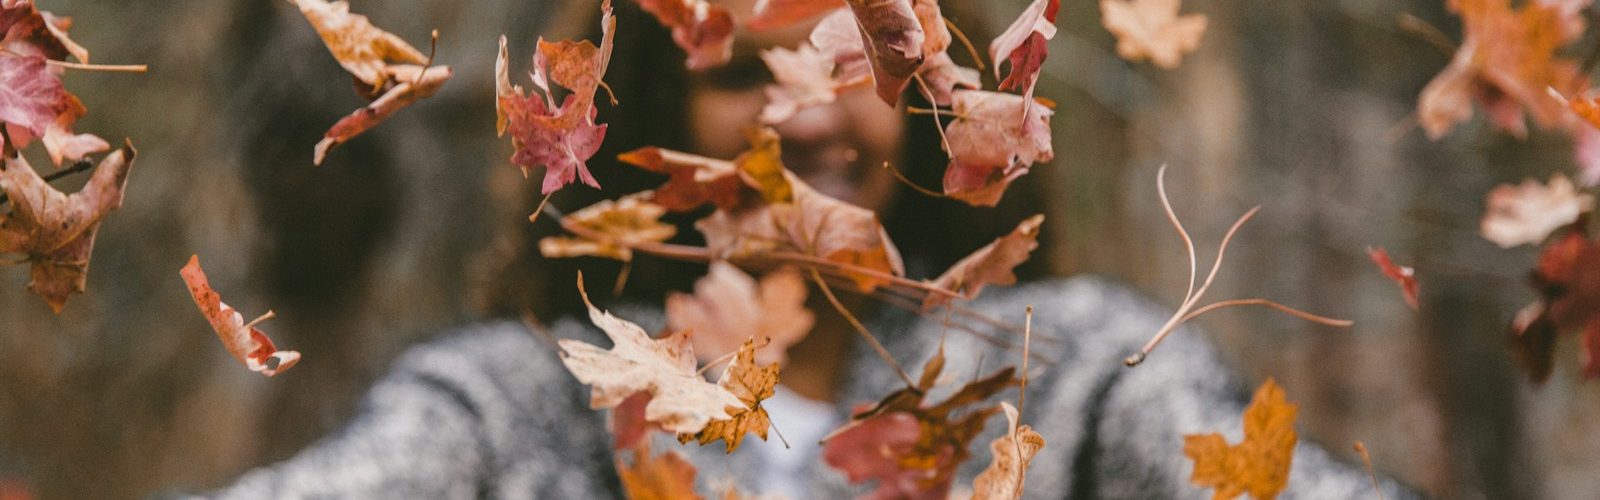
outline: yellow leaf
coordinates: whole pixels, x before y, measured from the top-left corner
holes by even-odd
[[[1269,378],[1256,392],[1252,401],[1243,414],[1244,439],[1239,445],[1228,445],[1221,434],[1185,435],[1184,453],[1194,461],[1194,473],[1190,481],[1201,487],[1215,488],[1214,499],[1232,499],[1245,492],[1258,499],[1272,499],[1286,487],[1297,436],[1293,428],[1298,406],[1287,402],[1282,388]]]

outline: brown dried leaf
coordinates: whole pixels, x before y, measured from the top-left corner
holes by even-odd
[[[1269,378],[1258,390],[1243,415],[1244,439],[1239,445],[1228,445],[1223,436],[1215,433],[1185,435],[1184,454],[1194,461],[1194,471],[1191,481],[1202,488],[1215,488],[1214,499],[1230,499],[1246,493],[1255,498],[1265,500],[1274,498],[1286,487],[1297,437],[1293,425],[1297,411],[1296,405],[1287,402],[1282,388]]]
[[[1027,470],[1033,456],[1046,445],[1045,440],[1028,425],[1018,426],[1018,410],[1006,401],[999,404],[1008,420],[1008,432],[991,442],[990,447],[994,457],[991,465],[974,479],[972,500],[1000,500],[1004,499],[1017,500],[1022,498]]]
[[[910,0],[846,0],[853,14],[864,44],[864,50],[871,67],[878,96],[892,107],[898,105],[900,95],[907,85],[910,77],[924,62],[923,50],[925,35]]]
[[[426,68],[413,65],[396,65],[386,68],[397,83],[391,86],[377,99],[338,121],[325,133],[324,138],[315,145],[313,163],[319,165],[323,162],[328,151],[334,147],[376,126],[400,110],[420,100],[434,95],[453,74],[448,66]]]
[[[328,2],[324,0],[293,0],[321,38],[335,59],[356,79],[375,89],[387,86],[392,81],[388,68],[392,64],[426,65],[428,57],[399,37],[375,27],[366,16],[349,13],[349,3],[342,1]]]
[[[1207,17],[1201,14],[1178,16],[1181,0],[1100,0],[1103,26],[1118,38],[1117,49],[1119,56],[1129,61],[1148,60],[1157,67],[1170,70],[1178,67],[1183,56],[1197,49],[1207,27]]]
[[[579,238],[551,237],[540,240],[541,253],[546,257],[598,256],[625,261],[632,260],[631,248],[641,244],[665,241],[676,234],[676,227],[658,220],[667,212],[664,207],[644,200],[650,197],[650,192],[641,192],[614,200],[605,200],[568,215],[561,220],[562,227],[576,234]]]
[[[698,500],[702,498],[694,490],[694,479],[697,472],[694,466],[677,453],[670,450],[659,455],[650,456],[648,445],[635,449],[633,462],[629,464],[620,460],[616,461],[616,467],[627,498],[631,500]]]
[[[737,396],[745,405],[730,412],[732,419],[711,421],[700,433],[679,433],[678,438],[681,444],[695,439],[703,446],[721,439],[726,443],[726,452],[731,453],[738,447],[746,433],[754,433],[764,441],[767,437],[767,431],[770,426],[770,418],[760,402],[773,396],[778,381],[779,364],[775,362],[759,367],[755,358],[755,342],[753,338],[745,341],[734,358],[725,369],[717,385]]]
[[[696,355],[703,361],[710,361],[736,351],[752,337],[766,343],[757,350],[756,362],[784,364],[787,349],[809,333],[814,323],[814,315],[805,308],[806,284],[799,272],[791,268],[784,268],[764,276],[759,282],[736,267],[723,261],[712,262],[708,275],[696,281],[694,295],[674,293],[667,298],[666,309],[668,327],[673,330],[692,330]]]
[[[1010,233],[1001,237],[959,261],[932,283],[935,287],[961,294],[970,300],[977,297],[983,287],[990,284],[1003,285],[1013,284],[1018,280],[1012,270],[1028,259],[1030,253],[1038,247],[1037,238],[1045,215],[1039,214],[1024,220]],[[922,305],[925,310],[950,302],[950,297],[939,294],[929,294]]]
[[[44,298],[54,312],[59,313],[70,295],[83,292],[96,231],[104,217],[121,206],[127,178],[136,153],[129,142],[104,158],[87,184],[77,193],[66,195],[44,181],[21,156],[5,159],[0,174],[0,185],[12,203],[12,211],[0,220],[0,253],[25,254],[32,265],[29,289]]]
[[[270,377],[289,369],[299,361],[301,355],[295,351],[280,351],[266,335],[254,325],[273,316],[271,311],[249,323],[245,323],[240,313],[220,300],[220,296],[211,287],[196,255],[192,257],[180,273],[197,305],[212,327],[224,346],[234,358],[251,370]]]
[[[1582,214],[1592,211],[1594,207],[1594,197],[1577,190],[1571,181],[1557,172],[1546,185],[1532,179],[1525,180],[1520,186],[1500,185],[1491,190],[1486,199],[1486,211],[1481,222],[1480,233],[1486,239],[1504,248],[1508,248],[1523,244],[1536,244],[1542,242],[1551,232],[1576,220]]]
[[[653,147],[646,147],[620,154],[618,160],[641,168],[645,170],[669,175],[668,181],[653,192],[648,201],[662,206],[671,211],[680,212],[693,210],[706,203],[711,203],[722,209],[733,209],[741,203],[741,183],[737,168],[732,162]]]

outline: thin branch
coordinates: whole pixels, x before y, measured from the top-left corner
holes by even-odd
[[[933,92],[919,73],[914,73],[912,76],[914,81],[918,84],[919,89],[930,104],[937,106],[938,104]],[[940,138],[942,150],[948,153],[951,152],[951,147],[947,136],[944,129],[944,124],[941,122],[938,114],[933,114],[933,119],[936,126],[936,130]]]
[[[47,59],[46,64],[52,66],[79,70],[105,72],[115,72],[146,73],[148,69],[147,65],[138,64],[134,65],[102,65],[81,63],[77,63]]]
[[[884,360],[894,369],[896,373],[908,387],[915,389],[916,385],[902,367],[887,350],[868,330],[837,298],[815,267],[808,268],[813,279],[833,306],[854,328],[869,344],[877,353]]]
[[[1366,468],[1370,480],[1379,500],[1384,500],[1384,496],[1381,488],[1376,478],[1371,460],[1365,445],[1360,441],[1356,441],[1353,446],[1354,450],[1360,455]]]
[[[1185,315],[1180,319],[1180,323],[1187,322],[1204,314],[1215,310],[1243,306],[1265,306],[1296,317],[1309,322],[1336,327],[1348,327],[1353,325],[1354,321],[1326,317],[1299,310],[1270,300],[1257,298],[1249,299],[1234,299],[1215,302],[1199,308]]]
[[[962,43],[971,56],[979,71],[985,70],[986,66],[980,54],[973,44],[963,31],[958,28],[954,23],[945,17],[944,22],[954,35],[956,39]]]
[[[426,62],[414,81],[412,86],[420,86],[427,71],[432,65],[435,57],[439,33],[437,29],[431,30],[430,49],[429,55]]]
[[[940,198],[949,198],[949,196],[941,192],[934,191],[916,184],[902,173],[899,169],[893,166],[892,163],[885,161],[882,168],[889,170],[898,181],[917,192],[931,197]]]
[[[1439,29],[1426,21],[1409,13],[1401,13],[1396,16],[1396,21],[1400,29],[1405,32],[1411,33],[1429,44],[1439,49],[1447,55],[1453,55],[1458,46],[1444,33]]]
[[[908,106],[907,109],[907,113],[914,115],[922,114],[942,116],[947,116],[959,119],[970,119],[968,116],[948,110],[912,107]]]
[[[1018,412],[1020,414],[1025,406],[1026,396],[1026,391],[1028,380],[1028,373],[1027,368],[1029,357],[1031,338],[1031,326],[1033,314],[1033,305],[1029,304],[1026,308],[1023,349],[1023,353],[1020,371],[1021,377],[1019,389]]]
[[[1197,271],[1197,261],[1195,247],[1192,239],[1183,226],[1172,207],[1164,185],[1164,177],[1167,165],[1163,164],[1158,170],[1157,180],[1158,193],[1164,211],[1169,221],[1174,227],[1183,241],[1188,259],[1190,277],[1183,303],[1187,303],[1193,294],[1195,275]]]
[[[535,222],[540,214],[544,212],[554,192],[552,192],[545,195],[536,209],[528,218],[531,223]]]

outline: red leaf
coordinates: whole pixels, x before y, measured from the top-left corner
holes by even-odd
[[[737,168],[732,162],[653,147],[646,147],[620,154],[618,160],[641,168],[645,170],[669,175],[668,181],[653,192],[648,200],[675,212],[690,211],[706,203],[711,203],[724,210],[732,209],[740,204],[742,183],[739,178]]]
[[[525,93],[521,87],[512,85],[509,78],[509,59],[505,38],[501,37],[496,67],[497,85],[497,129],[501,134],[510,131],[516,151],[512,158],[527,177],[535,167],[547,168],[540,192],[547,195],[579,179],[591,187],[600,187],[587,168],[586,161],[597,151],[603,140],[607,126],[593,123],[597,113],[592,101],[608,65],[613,45],[615,22],[609,1],[602,4],[602,42],[598,48],[588,41],[578,42],[565,41],[550,43],[540,38],[531,77],[538,92]],[[550,82],[565,86],[572,90],[558,108],[555,104]]]
[[[295,351],[279,351],[265,334],[253,325],[259,322],[273,316],[270,311],[258,319],[247,324],[235,309],[222,302],[219,295],[212,289],[196,255],[192,257],[180,273],[197,305],[231,355],[251,370],[270,377],[288,369],[299,361],[301,355]]]
[[[726,63],[732,54],[734,23],[732,13],[724,6],[711,4],[703,0],[637,0],[638,4],[646,11],[654,15],[661,24],[671,29],[674,42],[687,53],[686,65],[690,69],[703,69]]]
[[[909,0],[847,0],[848,5],[855,17],[857,26],[864,42],[864,51],[870,64],[878,96],[892,107],[898,105],[900,95],[906,87],[911,76],[924,62],[923,48],[925,36],[920,23]]]
[[[784,27],[819,16],[832,10],[846,6],[845,0],[757,0],[751,17],[745,21],[745,27],[752,31],[764,31]]]
[[[1053,39],[1057,30],[1054,24],[1055,16],[1059,8],[1059,0],[1034,0],[1003,33],[992,41],[990,47],[990,57],[994,64],[995,77],[999,80],[1001,73],[1001,61],[1010,62],[1010,72],[999,84],[999,90],[1023,90],[1024,97],[1031,101],[1034,86],[1037,81],[1040,68],[1048,53],[1047,41]]]
[[[1405,302],[1414,310],[1418,309],[1418,283],[1415,277],[1415,272],[1413,268],[1405,266],[1399,266],[1392,261],[1384,248],[1368,248],[1367,252],[1370,258],[1387,277],[1400,285]]]
[[[69,95],[64,88],[57,75],[48,68],[45,57],[35,56],[18,56],[0,53],[0,121],[27,131],[33,137],[42,137],[58,117],[70,109]],[[26,147],[27,141],[13,136],[17,148]]]

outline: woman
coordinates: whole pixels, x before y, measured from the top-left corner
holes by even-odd
[[[588,392],[560,364],[555,349],[512,320],[477,325],[411,351],[369,392],[358,415],[342,430],[282,463],[251,471],[217,497],[550,498],[610,498],[623,496],[602,412],[587,408]],[[1037,350],[1048,362],[1030,381],[1021,421],[1032,425],[1048,442],[1029,468],[1027,487],[1030,497],[1151,498],[1200,496],[1205,491],[1189,483],[1191,465],[1181,452],[1184,433],[1238,432],[1243,404],[1238,387],[1195,332],[1179,332],[1158,355],[1133,370],[1120,363],[1163,322],[1166,314],[1133,293],[1098,278],[1079,278],[991,290],[968,306],[995,316],[1019,317],[1028,304],[1038,307],[1032,322]],[[999,209],[978,209],[902,191],[879,165],[883,160],[906,166],[913,181],[933,186],[944,163],[930,119],[910,120],[866,91],[802,113],[780,125],[786,165],[826,194],[882,212],[892,237],[906,253],[909,276],[932,276],[966,252],[1005,232],[1028,213],[1039,193],[1019,181]],[[664,31],[632,2],[618,3],[617,48],[607,80],[623,103],[603,110],[600,121],[611,125],[604,147],[591,163],[606,191],[568,190],[551,203],[565,210],[651,186],[651,178],[612,162],[618,152],[652,144],[727,159],[745,148],[741,133],[759,114],[768,77],[754,51],[758,46],[793,45],[795,32],[748,39],[728,66],[687,76]],[[731,481],[742,490],[810,498],[839,497],[867,491],[821,463],[815,442],[848,419],[847,409],[902,387],[893,370],[857,338],[844,318],[814,295],[810,308],[818,316],[811,335],[789,350],[780,390],[765,405],[793,448],[750,440],[733,455],[718,446],[680,448],[659,435],[657,449],[680,449],[699,468],[700,492]],[[947,374],[977,373],[1019,360],[1019,354],[970,335],[946,334],[940,322],[859,301],[848,303],[903,366],[918,367],[941,346],[948,355]],[[510,317],[531,309],[547,319],[579,312],[573,268],[589,269],[592,282],[603,282],[596,269],[614,265],[585,260],[551,262],[533,255],[537,238],[557,232],[543,219],[523,232],[524,244],[493,294],[497,312]],[[1296,450],[1287,497],[1361,498],[1373,494],[1365,473],[1303,443]],[[658,305],[665,290],[685,288],[705,267],[638,258],[624,300]],[[610,345],[586,320],[569,317],[552,323],[554,337]],[[658,332],[663,324],[657,309],[618,305],[611,312]],[[987,464],[987,452],[976,448],[954,484],[965,485]],[[975,443],[987,443],[1004,430],[992,421]],[[664,117],[684,117],[685,127],[661,126]],[[1035,264],[1020,271],[1025,278],[1048,272]],[[1388,499],[1408,495],[1393,485],[1384,485]]]

